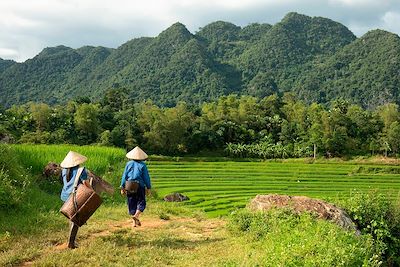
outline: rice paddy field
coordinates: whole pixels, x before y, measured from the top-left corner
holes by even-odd
[[[348,197],[352,190],[365,191],[378,189],[392,198],[399,198],[400,186],[400,168],[394,160],[390,164],[377,162],[372,160],[363,162],[334,160],[321,160],[299,159],[276,161],[232,161],[232,159],[218,158],[171,158],[153,156],[147,161],[154,190],[160,198],[169,193],[179,192],[188,196],[191,200],[183,204],[193,208],[202,210],[212,217],[228,214],[231,210],[245,206],[256,194],[273,194],[302,195],[330,200]],[[44,166],[50,161],[60,162],[70,149],[86,155],[89,159],[85,165],[96,173],[100,175],[117,187],[126,161],[123,149],[91,146],[45,145],[14,145],[13,148],[23,165],[35,174],[39,174]]]
[[[290,160],[280,162],[267,161],[261,162],[234,162],[230,161],[224,162],[150,162],[149,167],[156,188],[161,196],[171,192],[179,192],[189,196],[191,200],[186,205],[202,209],[212,216],[223,215],[233,209],[243,207],[257,194],[273,194],[302,195],[330,200],[348,197],[352,190],[364,191],[377,190],[388,195],[392,198],[398,198],[400,190],[400,168],[394,165],[366,164],[347,162],[330,162],[312,163],[306,160]]]

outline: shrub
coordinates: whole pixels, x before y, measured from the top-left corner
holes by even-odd
[[[291,145],[293,144],[284,145],[279,142],[275,144],[268,141],[258,142],[260,143],[248,144],[240,144],[228,143],[226,146],[225,151],[229,156],[236,157],[248,157],[268,159],[271,158],[279,158],[302,157],[308,157],[312,155],[311,148],[305,144],[299,144]]]
[[[371,235],[356,236],[353,232],[344,230],[335,224],[327,221],[317,219],[309,214],[296,215],[289,210],[282,209],[265,212],[253,212],[243,209],[232,214],[229,220],[228,228],[232,234],[237,236],[243,243],[243,249],[249,250],[253,257],[244,265],[261,266],[379,266],[379,255],[374,255],[373,242]]]
[[[29,182],[25,174],[23,169],[20,167],[14,154],[11,150],[7,145],[0,145],[0,207],[0,211],[8,211],[17,207],[22,200],[28,186]]]
[[[389,200],[387,196],[375,190],[365,193],[357,191],[352,191],[350,197],[343,200],[341,204],[347,211],[362,233],[371,235],[375,242],[375,253],[380,254],[389,266],[400,266],[400,259],[399,255],[400,247],[400,202],[395,203]]]

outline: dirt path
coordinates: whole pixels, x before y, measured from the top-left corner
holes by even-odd
[[[164,220],[153,218],[145,218],[142,222],[142,226],[138,227],[133,227],[132,220],[130,219],[125,220],[121,221],[114,221],[104,222],[107,226],[105,229],[97,232],[87,233],[84,240],[89,240],[101,237],[112,235],[113,233],[122,229],[131,229],[134,231],[144,231],[165,226],[171,223],[180,222],[186,222],[188,223],[196,221],[192,218],[179,218],[168,220]],[[57,244],[42,251],[41,255],[40,255],[34,259],[20,263],[18,266],[32,266],[35,260],[41,257],[52,253],[56,253],[68,249],[66,242],[61,244]],[[212,227],[206,231],[210,231]]]

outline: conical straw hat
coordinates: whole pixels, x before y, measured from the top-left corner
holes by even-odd
[[[63,168],[71,168],[76,166],[86,161],[87,159],[88,158],[78,153],[73,151],[69,151],[69,152],[61,163],[60,166]]]
[[[149,157],[148,156],[140,147],[136,146],[136,147],[127,153],[126,156],[128,159],[137,160],[145,160]]]

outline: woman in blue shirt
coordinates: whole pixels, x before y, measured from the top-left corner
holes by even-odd
[[[61,174],[63,183],[63,187],[61,193],[61,201],[67,201],[74,188],[74,183],[80,164],[84,163],[87,159],[86,157],[78,153],[73,151],[69,151],[69,152],[60,165],[63,168]],[[70,224],[70,230],[68,242],[68,247],[73,249],[77,247],[75,241],[79,227],[71,221]],[[84,168],[79,178],[78,184],[87,181],[87,172]]]
[[[141,149],[138,146],[126,154],[126,157],[131,160],[127,162],[121,181],[121,195],[126,195],[127,197],[128,210],[133,219],[134,227],[141,226],[140,222],[139,217],[146,207],[146,195],[150,194],[151,184],[149,175],[147,167],[144,161],[148,158],[147,154]],[[127,184],[132,184],[136,183],[137,190],[129,191]]]

